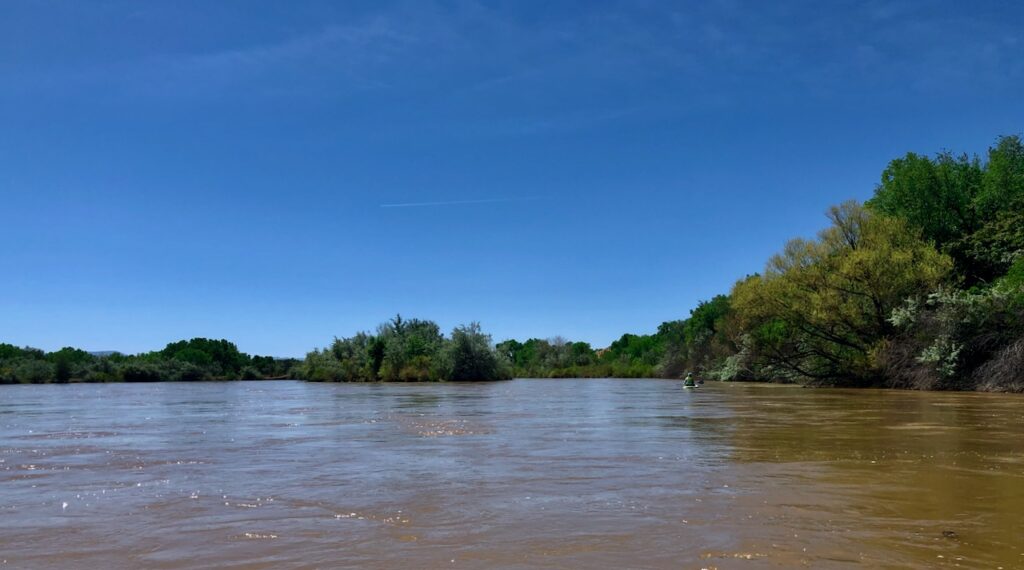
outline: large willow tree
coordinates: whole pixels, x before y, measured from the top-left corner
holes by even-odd
[[[824,381],[863,385],[873,383],[878,379],[877,352],[893,331],[889,320],[892,310],[911,296],[930,291],[946,280],[952,266],[951,260],[921,238],[919,230],[913,229],[903,220],[872,213],[853,201],[830,208],[828,215],[833,224],[821,232],[816,240],[793,239],[769,262],[764,275],[751,277],[738,283],[732,292],[732,306],[764,373],[799,381]]]

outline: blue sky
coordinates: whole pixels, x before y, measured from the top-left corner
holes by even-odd
[[[250,353],[296,356],[400,314],[436,320],[445,328],[477,319],[496,339],[562,336],[604,346],[624,332],[651,332],[661,321],[685,317],[698,301],[728,290],[736,278],[755,271],[790,237],[811,235],[823,226],[826,207],[847,198],[868,198],[887,161],[908,151],[983,151],[996,136],[1024,131],[1024,10],[1018,2],[502,2],[24,1],[0,3],[0,341],[51,349],[66,345],[131,352],[158,349],[171,340],[200,336],[229,338]]]

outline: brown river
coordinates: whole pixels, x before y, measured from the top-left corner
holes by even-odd
[[[516,380],[481,384],[313,384],[297,382],[178,383],[0,387],[0,568],[791,568],[1024,568],[1024,397],[1003,395],[833,390],[730,384],[683,390],[678,382],[659,380]]]

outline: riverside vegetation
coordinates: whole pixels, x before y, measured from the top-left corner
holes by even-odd
[[[21,348],[7,344],[0,344],[0,383],[64,383],[73,381],[88,382],[124,382],[243,380],[291,377],[291,370],[299,361],[295,359],[280,359],[264,356],[253,356],[240,352],[234,344],[227,341],[197,338],[168,344],[163,350],[135,355],[114,353],[93,354],[80,349],[67,347],[48,353],[32,348]]]
[[[193,380],[258,378],[287,376],[316,381],[395,381],[484,380],[514,377],[677,377],[691,370],[708,379],[790,382],[839,386],[1002,391],[1024,391],[1024,145],[1018,135],[998,138],[984,158],[943,152],[931,157],[910,153],[889,163],[872,198],[865,203],[846,202],[828,209],[829,225],[813,239],[794,239],[768,261],[763,273],[741,278],[728,293],[700,303],[686,319],[665,322],[651,335],[626,334],[603,350],[561,338],[494,342],[476,323],[456,328],[446,337],[435,322],[397,317],[370,332],[338,340],[298,361],[245,356],[231,342],[196,339],[172,344],[158,352],[134,356],[96,356],[69,347],[50,354],[0,344],[0,382]]]

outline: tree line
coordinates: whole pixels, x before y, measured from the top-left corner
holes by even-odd
[[[889,163],[871,199],[864,203],[850,201],[831,207],[826,214],[830,224],[813,239],[795,238],[769,259],[763,272],[740,279],[729,292],[700,303],[686,319],[665,322],[649,335],[626,334],[602,350],[563,338],[506,340],[489,349],[490,339],[475,329],[475,352],[453,346],[431,321],[391,321],[376,332],[338,340],[326,350],[310,352],[301,368],[304,377],[321,380],[366,381],[455,379],[451,367],[462,359],[487,362],[487,373],[478,370],[474,377],[679,377],[690,371],[709,379],[790,382],[820,385],[895,387],[899,388],[1024,391],[1024,147],[1019,136],[1000,137],[983,158],[942,152],[930,157],[910,153]]]
[[[335,339],[329,347],[312,351],[299,361],[245,355],[227,340],[194,339],[170,344],[160,351],[132,356],[118,354],[99,356],[69,347],[52,353],[0,344],[0,382],[215,380],[290,377],[316,381],[390,381],[489,380],[516,377],[679,377],[690,371],[708,379],[789,382],[823,385],[933,389],[1024,391],[1024,145],[1018,135],[999,138],[983,157],[941,152],[931,157],[910,153],[888,163],[871,199],[864,203],[848,201],[827,210],[829,225],[812,239],[795,238],[768,260],[763,272],[739,279],[730,291],[698,304],[685,319],[663,322],[652,335],[626,334],[604,349],[561,338],[493,341],[476,323],[457,327],[446,337],[434,321],[396,317],[370,332]]]
[[[969,390],[1024,391],[1024,147],[1019,136],[1000,137],[983,158],[942,152],[930,157],[910,153],[889,163],[871,199],[862,204],[851,200],[828,209],[829,225],[813,239],[793,239],[768,261],[763,272],[740,279],[729,292],[699,304],[687,319],[663,323],[653,335],[625,335],[605,350],[593,351],[586,345],[562,340],[501,343],[517,374],[536,376],[657,376],[675,378],[690,370],[708,379],[789,382],[823,385]]]
[[[295,359],[279,359],[266,356],[253,356],[240,352],[234,343],[223,340],[196,338],[168,344],[163,350],[134,355],[115,353],[94,354],[77,348],[66,347],[54,352],[45,352],[38,349],[17,347],[10,344],[0,344],[0,384],[23,383],[196,381],[225,380],[248,380],[290,377],[292,368],[299,362]]]

